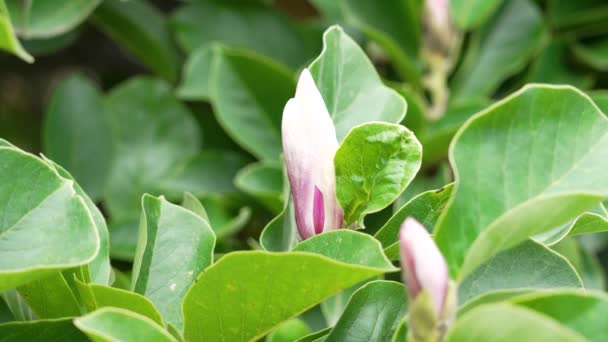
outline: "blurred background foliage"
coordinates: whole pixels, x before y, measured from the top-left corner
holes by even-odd
[[[472,115],[529,82],[573,85],[588,93],[606,113],[608,103],[608,79],[608,3],[604,0],[454,0],[450,3],[455,26],[445,40],[429,41],[422,0],[194,0],[188,1],[146,0],[0,0],[0,47],[10,53],[0,53],[0,136],[29,152],[45,154],[69,170],[106,215],[110,226],[112,257],[125,270],[134,256],[142,193],[162,194],[174,202],[181,202],[186,191],[201,199],[219,239],[219,252],[255,247],[262,228],[282,210],[285,201],[280,138],[281,111],[287,99],[293,96],[297,74],[321,52],[323,30],[338,23],[362,46],[385,82],[406,97],[409,109],[403,124],[416,133],[424,148],[424,168],[393,207],[368,217],[366,225],[371,233],[382,225],[392,213],[415,194],[448,184],[452,177],[447,162],[449,142],[460,126]],[[595,279],[596,287],[605,287],[598,260],[608,260],[603,236],[596,236],[581,242],[568,240],[556,248],[579,262],[574,266]],[[13,30],[21,45],[12,38]]]

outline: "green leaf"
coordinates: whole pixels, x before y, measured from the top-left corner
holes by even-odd
[[[281,120],[284,104],[295,94],[295,83],[291,72],[265,58],[242,51],[224,48],[216,49],[216,56],[214,57],[209,90],[217,119],[224,129],[237,143],[260,159],[271,159],[278,160],[281,150]]]
[[[423,133],[418,135],[423,146],[423,163],[428,164],[436,163],[447,157],[450,143],[458,130],[470,117],[489,106],[491,102],[485,98],[466,98],[462,99],[457,99],[449,103],[445,113],[439,120],[430,123],[425,129]]]
[[[386,51],[402,79],[411,83],[414,87],[419,88],[421,84],[421,77],[418,62],[421,32],[421,18],[423,1],[384,0],[381,6],[374,2],[357,0],[339,0],[340,6],[347,22],[359,29]]]
[[[368,123],[353,128],[337,150],[334,160],[336,171],[336,180],[337,198],[344,212],[344,218],[346,226],[355,223],[362,227],[363,217],[367,214],[379,211],[389,205],[396,199],[415,176],[421,166],[422,147],[414,135],[403,126],[385,123]]]
[[[574,45],[573,50],[575,55],[582,61],[586,64],[599,71],[608,71],[608,39],[602,39],[587,44],[579,43]]]
[[[180,328],[183,322],[180,303],[198,274],[211,264],[213,260],[213,251],[215,244],[215,236],[207,221],[185,208],[172,204],[161,198],[144,195],[142,202],[143,211],[140,225],[139,240],[133,268],[133,289],[137,292],[146,296],[156,305],[166,321]]]
[[[96,342],[135,341],[160,341],[175,342],[176,340],[160,326],[150,319],[144,316],[123,309],[113,308],[102,308],[92,313],[74,320],[74,325],[83,332],[91,339]]]
[[[92,199],[99,200],[103,193],[110,169],[112,154],[112,147],[111,134],[108,119],[103,110],[101,93],[96,84],[87,78],[79,74],[71,74],[55,87],[45,116],[44,131],[44,150],[48,157],[68,170]]]
[[[364,234],[344,230],[315,236],[298,246],[299,251],[284,253],[275,253],[260,251],[246,251],[229,253],[200,275],[184,299],[183,308],[185,322],[184,333],[186,340],[214,340],[247,341],[261,337],[278,326],[283,322],[314,306],[326,298],[367,278],[395,270],[382,253],[379,243],[371,237]],[[333,242],[342,243],[335,248],[327,248],[327,244]],[[328,254],[316,254],[311,252],[324,253]]]
[[[502,0],[453,0],[449,2],[451,13],[458,27],[463,30],[468,30],[476,28],[484,23],[497,9],[502,2]]]
[[[252,196],[258,200],[274,213],[279,213],[284,206],[283,199],[283,170],[280,164],[268,162],[258,162],[249,165],[239,171],[234,180],[234,183],[239,190]]]
[[[242,3],[208,0],[202,0],[187,4],[178,9],[173,18],[173,26],[176,38],[180,46],[187,52],[191,52],[197,48],[211,42],[219,42],[229,46],[251,50],[271,58],[294,69],[299,67],[313,57],[314,51],[308,47],[303,37],[288,18],[269,6],[251,1]]]
[[[247,159],[240,154],[229,150],[214,150],[206,149],[190,159],[178,165],[168,174],[163,178],[157,186],[160,191],[168,196],[178,198],[185,192],[192,192],[196,197],[201,197],[212,194],[230,194],[237,193],[237,189],[234,184],[234,178],[239,170],[247,164]]]
[[[605,272],[597,257],[581,245],[581,243],[576,239],[568,237],[562,240],[557,244],[551,247],[555,251],[567,259],[580,276],[585,288],[588,289],[605,290]]]
[[[374,236],[383,246],[388,257],[392,259],[399,259],[399,231],[402,224],[407,217],[413,217],[425,227],[430,232],[432,232],[436,222],[440,215],[443,211],[452,193],[453,185],[451,184],[436,190],[432,190],[424,192],[413,198],[397,211],[380,229]]]
[[[528,308],[553,319],[560,323],[564,326],[582,335],[590,341],[599,342],[605,340],[605,327],[608,326],[608,298],[604,293],[598,292],[586,292],[572,290],[566,291],[532,294],[525,296],[517,297],[511,301],[514,304]]]
[[[11,14],[14,19],[14,26],[19,35],[25,38],[47,38],[59,35],[68,32],[85,20],[101,2],[101,0],[71,0],[67,2],[58,3],[53,1],[39,0],[22,1],[18,0],[7,0],[7,5]]]
[[[574,68],[571,64],[571,57],[569,52],[567,43],[563,41],[553,40],[549,45],[544,48],[533,62],[527,77],[527,82],[534,83],[567,84],[580,88],[590,88],[594,81],[594,75],[587,71]]]
[[[110,118],[115,144],[115,155],[106,193],[106,204],[114,221],[136,218],[139,213],[141,195],[146,192],[157,192],[158,183],[173,172],[175,167],[195,155],[200,145],[200,135],[197,124],[188,109],[175,98],[169,85],[161,80],[140,77],[131,79],[114,88],[105,98],[105,109]]]
[[[499,290],[485,293],[474,298],[468,301],[459,307],[458,312],[458,316],[462,316],[467,312],[474,308],[484,304],[498,303],[507,301],[514,298],[536,292],[538,290],[532,289],[517,289],[513,290]],[[553,291],[552,289],[547,291]]]
[[[83,303],[90,313],[100,308],[109,307],[121,308],[147,317],[160,325],[164,325],[161,315],[151,301],[140,294],[117,288],[93,284],[88,284],[77,281],[78,290]]]
[[[474,298],[487,293],[496,291],[573,287],[582,287],[581,279],[568,260],[548,248],[529,240],[518,246],[502,252],[496,255],[463,279],[458,288],[459,303],[465,303]]]
[[[480,306],[462,316],[449,331],[445,342],[474,341],[493,341],[497,342],[526,341],[581,342],[586,341],[585,338],[556,321],[546,316],[525,308],[508,304],[491,304]]]
[[[77,299],[64,277],[59,271],[52,275],[24,284],[17,288],[22,297],[38,318],[51,318],[74,317],[80,315],[80,307]]]
[[[310,334],[302,337],[299,339],[295,341],[297,342],[319,342],[324,341],[324,339],[330,332],[332,328],[330,327],[325,329],[324,329]]]
[[[566,237],[594,233],[604,232],[608,231],[608,213],[601,203],[589,212],[588,212],[581,215],[572,221],[534,237],[534,240],[549,246],[556,244]]]
[[[597,22],[603,24],[605,19],[608,18],[608,7],[605,1],[601,0],[584,0],[572,1],[548,0],[547,13],[552,26],[557,28],[574,27]]]
[[[102,2],[92,16],[93,22],[99,29],[132,54],[145,65],[164,78],[173,82],[177,76],[179,65],[179,60],[176,50],[172,42],[168,22],[161,12],[152,5],[145,1],[133,0],[129,1],[110,0]]]
[[[403,98],[395,91],[383,84],[374,67],[358,44],[351,38],[338,26],[332,26],[323,34],[324,48],[320,55],[310,66],[310,71],[322,96],[334,123],[338,140],[341,141],[353,127],[372,121],[399,123],[404,118],[407,106]]]
[[[608,116],[608,91],[604,90],[594,90],[596,91],[589,92],[589,95],[597,106],[604,112],[604,114]]]
[[[10,321],[14,320],[19,321],[31,321],[37,319],[35,314],[16,289],[12,289],[4,292],[0,294],[0,298],[3,299],[12,315]]]
[[[0,50],[4,50],[9,52],[20,58],[26,62],[33,63],[34,59],[23,47],[17,38],[14,31],[13,27],[11,23],[11,17],[7,8],[5,4],[4,0],[0,0]]]
[[[84,200],[75,192],[72,181],[62,178],[54,169],[38,158],[14,148],[0,146],[0,201],[2,205],[0,211],[0,270],[0,292],[52,274],[60,270],[86,264],[94,260],[100,248],[100,243],[94,222]]]
[[[452,86],[454,97],[490,96],[506,78],[521,70],[541,45],[546,36],[540,11],[531,0],[512,0],[505,2],[504,6],[473,38],[469,48],[462,64],[454,76]]]
[[[251,216],[252,212],[249,207],[241,207],[236,212],[229,207],[229,203],[225,203],[226,199],[215,197],[207,197],[202,199],[202,203],[206,210],[209,218],[209,222],[218,240],[225,238],[241,230],[248,222]]]
[[[88,341],[85,335],[74,326],[71,319],[60,319],[58,320],[43,320],[27,322],[12,322],[0,324],[0,335],[2,338],[2,342],[44,341],[80,342]]]
[[[462,278],[499,252],[514,246],[530,237],[565,223],[597,205],[608,195],[608,178],[602,176],[608,156],[608,149],[603,148],[608,142],[608,120],[586,96],[572,87],[531,85],[527,86],[468,121],[455,137],[451,147],[450,158],[456,177],[454,195],[437,224],[435,238],[449,265],[451,275],[456,278]]]
[[[401,320],[407,312],[407,296],[405,287],[401,283],[385,281],[375,281],[365,285],[353,294],[342,316],[325,340],[326,341],[359,341],[363,342],[372,341],[389,341],[395,332]]]
[[[181,99],[195,101],[193,100],[206,101],[211,100],[209,86],[212,70],[213,59],[216,53],[215,49],[221,49],[221,44],[210,43],[195,49],[189,56],[182,71],[182,79],[179,87],[176,92]]]
[[[188,192],[185,192],[183,198],[181,206],[187,209],[196,214],[202,218],[209,223],[209,218],[205,208],[204,207],[197,197]]]
[[[289,251],[296,245],[299,240],[299,237],[295,220],[294,207],[293,201],[290,196],[286,205],[282,212],[267,224],[260,235],[259,242],[263,249],[267,251],[273,251],[277,252],[282,251]]]
[[[276,330],[270,334],[266,337],[266,342],[292,342],[298,340],[298,339],[311,333],[310,328],[301,320],[297,319],[293,319],[288,321],[283,324]]]

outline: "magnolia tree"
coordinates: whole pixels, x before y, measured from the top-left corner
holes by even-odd
[[[608,126],[606,93],[594,89],[586,76],[608,65],[602,34],[608,8],[603,2],[431,0],[423,1],[312,1],[324,22],[295,22],[264,1],[221,2],[208,0],[179,3],[170,18],[149,2],[76,0],[67,2],[0,0],[0,47],[31,63],[39,49],[63,48],[62,40],[84,21],[106,34],[156,76],[130,78],[104,94],[88,77],[74,74],[57,83],[48,103],[43,130],[43,154],[31,154],[8,139],[0,139],[0,341],[366,341],[604,341],[608,339],[608,301],[598,252],[603,251],[608,222],[603,202],[608,199]],[[181,57],[172,45],[176,41],[188,56],[179,82],[175,83]],[[579,73],[565,62],[574,56],[588,67]],[[212,104],[202,115],[193,115],[195,101]]]

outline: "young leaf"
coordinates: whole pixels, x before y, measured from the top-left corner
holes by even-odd
[[[584,337],[549,317],[534,311],[518,306],[503,303],[483,305],[468,312],[458,320],[449,331],[445,341],[449,342],[472,341],[493,341],[497,342],[526,341],[582,342],[587,341]]]
[[[60,177],[53,168],[34,156],[11,147],[0,147],[0,203],[4,203],[0,210],[0,272],[0,292],[49,275],[63,269],[87,264],[95,258],[100,248],[100,242],[93,219],[83,199],[75,192],[72,181]]]
[[[359,341],[363,342],[372,341],[388,341],[394,334],[400,322],[407,312],[407,296],[405,287],[401,283],[385,281],[374,281],[365,285],[354,293],[341,317],[324,341]]]
[[[168,22],[161,12],[152,5],[145,1],[135,0],[128,1],[108,0],[101,3],[92,17],[93,23],[114,40],[160,76],[170,81],[175,81],[179,66],[179,61],[176,49],[172,42]]]
[[[46,113],[44,127],[44,150],[48,157],[69,171],[92,199],[101,200],[110,169],[112,154],[112,145],[110,128],[108,119],[103,110],[102,103],[102,95],[96,84],[88,78],[78,74],[73,74],[60,82],[54,90]]]
[[[452,84],[453,96],[458,97],[489,96],[495,91],[503,80],[522,69],[541,44],[546,35],[543,25],[541,13],[536,4],[530,0],[513,0],[505,2],[504,7],[474,36],[463,62],[454,76]]]
[[[180,304],[182,299],[194,281],[196,276],[212,263],[215,243],[215,236],[207,221],[190,211],[186,209],[168,202],[163,198],[156,198],[145,194],[142,200],[143,211],[140,226],[139,241],[133,268],[133,289],[137,292],[146,296],[156,305],[166,321],[171,323],[180,329],[183,322]]]
[[[498,291],[511,290],[542,289],[572,287],[583,287],[581,279],[569,261],[562,256],[546,247],[532,241],[527,241],[520,245],[500,253],[495,256],[462,280],[458,288],[459,303],[462,304],[483,294]]]
[[[87,315],[74,319],[74,325],[94,341],[112,342],[113,341],[147,341],[170,342],[177,342],[172,336],[160,326],[150,319],[146,317],[127,310],[115,308],[102,308]]]
[[[85,335],[74,326],[71,319],[46,320],[42,320],[27,322],[12,322],[0,324],[0,334],[3,342],[41,341],[83,342],[87,340]]]
[[[399,123],[404,118],[407,106],[403,98],[395,91],[385,86],[363,50],[338,26],[333,26],[326,30],[323,37],[324,43],[324,48],[320,55],[310,64],[310,71],[321,94],[336,128],[336,134],[339,141],[343,139],[353,127],[372,121],[378,121],[392,123]]]
[[[383,255],[379,243],[364,234],[343,230],[315,236],[307,241],[300,251],[284,253],[274,253],[259,251],[234,252],[226,255],[200,275],[184,299],[183,308],[185,324],[184,335],[186,340],[216,340],[245,341],[261,337],[287,320],[312,307],[332,295],[363,280],[395,269]],[[340,250],[327,247],[329,242],[339,240],[340,232],[353,243],[345,243]],[[322,237],[329,234],[335,234],[331,240]],[[352,239],[353,233],[361,237]]]
[[[337,196],[344,213],[344,218],[347,227],[353,223],[362,226],[363,217],[367,214],[379,211],[387,206],[397,198],[417,173],[421,165],[422,149],[420,144],[412,133],[403,126],[385,123],[368,123],[353,128],[343,141],[336,153],[334,160],[335,164]]]
[[[25,50],[17,38],[13,29],[11,22],[11,17],[7,8],[5,4],[4,0],[0,0],[0,50],[4,50],[9,52],[29,63],[32,63],[34,60],[32,56]]]
[[[452,276],[462,278],[499,252],[514,246],[532,236],[567,222],[600,203],[608,194],[608,179],[601,174],[608,166],[608,149],[604,148],[608,141],[608,120],[587,96],[571,87],[530,85],[526,87],[474,117],[458,132],[451,146],[450,160],[454,168],[456,183],[453,197],[436,225],[436,240],[448,262]]]

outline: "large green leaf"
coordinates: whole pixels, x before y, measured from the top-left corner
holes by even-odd
[[[499,253],[469,275],[460,283],[458,291],[459,300],[461,304],[481,295],[492,292],[508,290],[520,290],[543,289],[571,287],[583,287],[581,279],[570,262],[562,256],[539,244],[531,241],[527,241],[520,245]]]
[[[586,95],[571,87],[530,85],[472,118],[458,133],[451,146],[450,158],[456,177],[455,192],[446,210],[437,223],[435,238],[449,265],[452,276],[460,278],[469,273],[499,252],[514,246],[531,236],[543,232],[567,222],[600,203],[608,194],[608,180],[602,173],[608,166],[608,149],[604,148],[608,142],[608,120]]]
[[[194,156],[200,146],[200,135],[197,123],[185,106],[178,102],[168,84],[159,80],[148,78],[134,78],[113,89],[106,98],[105,108],[110,118],[116,149],[110,177],[106,193],[106,203],[113,220],[119,220],[136,218],[139,213],[140,199],[143,192],[155,192],[158,183],[173,171],[174,167]]]
[[[149,298],[156,305],[166,321],[181,329],[183,323],[180,302],[194,281],[197,275],[212,263],[215,243],[215,236],[207,221],[196,214],[182,207],[169,203],[163,198],[156,198],[145,194],[142,200],[143,211],[140,226],[138,247],[133,268],[133,289]]]
[[[145,1],[135,0],[127,1],[109,0],[101,3],[92,17],[94,24],[138,59],[145,65],[166,79],[172,81],[176,80],[179,64],[178,54],[172,42],[168,23],[164,15],[151,4]]]
[[[34,60],[32,56],[25,50],[15,35],[13,27],[11,23],[11,19],[7,8],[5,4],[4,0],[0,0],[0,50],[4,50],[9,52],[17,56],[28,63],[32,63]]]
[[[237,2],[210,0],[199,0],[183,6],[175,13],[173,23],[176,39],[183,49],[189,52],[210,42],[220,42],[228,46],[252,50],[296,69],[313,57],[315,51],[308,47],[303,37],[288,18],[269,6],[253,1],[235,3]]]
[[[480,341],[494,341],[498,342],[525,341],[580,342],[588,341],[582,336],[556,321],[544,315],[523,307],[503,303],[483,305],[468,312],[458,320],[448,333],[445,342]]]
[[[408,1],[396,0],[385,0],[380,4],[372,1],[360,0],[318,0],[315,2],[338,2],[346,21],[365,33],[368,37],[382,47],[390,57],[397,71],[402,78],[417,87],[421,85],[421,79],[418,60],[421,32],[421,18],[423,1],[419,0]]]
[[[13,322],[0,324],[0,341],[5,342],[42,341],[82,342],[88,341],[85,335],[74,326],[71,319],[60,319],[58,320],[43,320],[27,322]]]
[[[105,307],[112,307],[125,309],[147,317],[162,326],[163,320],[160,314],[152,302],[148,299],[140,294],[125,290],[101,285],[89,284],[77,281],[78,290],[83,304],[89,312]]]
[[[606,337],[606,328],[608,325],[608,298],[605,293],[597,292],[567,291],[559,291],[561,292],[530,294],[531,295],[517,297],[510,302],[531,309],[554,319],[563,325],[582,335],[590,341],[599,342],[604,341]]]
[[[45,118],[44,131],[44,150],[46,155],[69,171],[92,199],[99,200],[103,193],[109,173],[112,154],[112,143],[109,123],[107,117],[103,111],[101,93],[95,84],[87,78],[78,74],[72,74],[57,85],[51,98]]]
[[[278,159],[281,152],[281,119],[284,105],[295,92],[295,83],[291,72],[265,58],[242,51],[225,48],[217,48],[214,58],[209,90],[216,113],[219,122],[231,137],[244,148],[261,159]]]
[[[254,197],[274,213],[279,213],[284,206],[283,199],[283,170],[280,164],[265,162],[258,162],[247,166],[239,171],[234,180],[235,185],[242,191]]]
[[[401,320],[407,312],[407,296],[405,287],[401,283],[384,281],[375,281],[367,284],[354,293],[341,317],[324,341],[359,341],[363,342],[374,341],[390,341]]]
[[[395,91],[383,84],[374,67],[358,44],[351,38],[338,26],[333,26],[328,29],[323,36],[324,48],[320,55],[310,66],[310,71],[322,96],[334,123],[338,140],[341,141],[353,127],[372,121],[399,123],[404,118],[407,106],[403,98]]]
[[[100,242],[93,219],[83,199],[76,193],[72,181],[63,178],[50,166],[43,161],[31,155],[12,147],[0,147],[0,249],[0,292],[49,275],[63,269],[87,264],[95,258],[100,248]]]
[[[453,78],[452,87],[454,97],[490,96],[506,78],[521,70],[529,59],[534,56],[536,50],[541,46],[545,36],[541,13],[532,0],[513,0],[505,2],[504,6],[473,38],[463,62]]]
[[[451,12],[456,23],[460,29],[469,30],[477,27],[484,23],[499,6],[502,2],[502,0],[451,0],[449,3]]]
[[[299,245],[294,252],[276,253],[257,251],[234,252],[226,255],[200,275],[184,299],[183,308],[185,324],[184,331],[186,340],[214,340],[247,341],[261,337],[285,321],[314,306],[326,298],[367,278],[395,270],[383,254],[379,243],[367,235],[351,231],[343,230],[315,236]],[[332,246],[332,242],[341,243],[337,246]]]
[[[74,320],[74,324],[91,339],[96,342],[115,342],[142,341],[175,342],[176,340],[166,331],[160,326],[150,319],[144,316],[122,309],[108,307],[97,310],[87,315]]]
[[[100,4],[102,0],[73,0],[60,2],[41,0],[32,0],[28,1],[14,0],[5,0],[14,22],[15,28],[19,35],[28,38],[46,38],[56,36],[64,33],[72,29],[84,21],[95,8]]]
[[[336,177],[336,186],[337,198],[344,212],[344,219],[347,226],[351,224],[363,225],[363,218],[366,214],[376,212],[386,207],[396,199],[415,176],[421,166],[422,147],[414,135],[403,126],[385,123],[368,123],[353,128],[339,147],[334,158]]]
[[[383,246],[388,257],[392,259],[399,259],[399,231],[401,226],[407,217],[413,217],[419,222],[431,233],[439,216],[443,211],[452,193],[453,185],[451,184],[440,189],[427,191],[413,198],[397,211],[380,229],[374,236]]]

